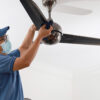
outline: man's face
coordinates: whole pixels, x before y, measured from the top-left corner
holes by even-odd
[[[0,44],[1,44],[7,39],[7,35],[3,35],[5,36],[0,37]],[[1,46],[0,47],[0,52],[1,54],[3,50]]]

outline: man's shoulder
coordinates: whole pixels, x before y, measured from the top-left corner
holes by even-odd
[[[12,51],[7,55],[11,56],[20,57],[20,53],[19,49],[16,49]]]

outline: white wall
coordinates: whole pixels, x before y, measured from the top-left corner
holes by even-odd
[[[100,94],[99,96],[100,92],[100,68],[96,68],[96,69],[86,71],[82,71],[75,73],[73,73],[73,78],[72,81],[73,79],[72,85],[73,83],[72,87],[73,86],[72,90],[73,92],[73,97],[72,95],[73,100],[100,100]]]
[[[24,93],[25,97],[28,97],[33,99],[34,100],[87,100],[100,100],[100,84],[99,86],[100,80],[100,67],[99,69],[100,63],[99,59],[100,57],[100,47],[94,46],[85,46],[66,44],[56,44],[58,45],[51,46],[41,45],[39,49],[39,51],[35,59],[32,63],[30,67],[21,71],[20,70],[23,85]],[[63,29],[63,32],[88,36],[95,37],[100,37],[100,34],[94,34],[96,33],[100,33],[100,17],[99,8],[100,2],[75,2],[67,4],[85,8],[90,9],[94,11],[95,12],[91,14],[86,16],[80,16],[72,15],[61,13],[54,12],[52,15],[56,22],[60,23]],[[30,19],[19,1],[20,0],[2,0],[0,3],[0,28],[1,28],[7,25],[10,25],[10,29],[8,33],[12,42],[13,48],[12,47],[13,50],[19,47],[23,40],[28,30],[28,29],[32,23]],[[42,8],[40,0],[35,0],[38,5]],[[47,15],[47,13],[45,9],[43,14]],[[36,35],[38,34],[37,32]]]

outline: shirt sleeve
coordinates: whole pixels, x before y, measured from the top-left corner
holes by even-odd
[[[19,49],[16,49],[12,51],[7,55],[11,56],[20,57],[20,53]]]
[[[17,57],[13,56],[12,57],[8,55],[0,55],[0,73],[12,73],[13,71],[13,66],[15,61]]]

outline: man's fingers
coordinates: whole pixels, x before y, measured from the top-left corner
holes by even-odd
[[[41,27],[44,28],[46,27],[46,24],[45,24]]]
[[[32,23],[32,27],[36,28],[37,27],[33,24]]]
[[[50,28],[51,32],[53,29],[53,27],[51,25]]]
[[[31,31],[35,31],[36,29],[36,27],[33,23],[30,28]]]

